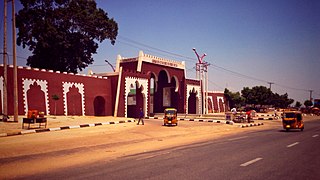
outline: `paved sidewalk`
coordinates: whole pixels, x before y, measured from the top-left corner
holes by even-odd
[[[22,119],[26,116],[19,116],[18,122],[0,122],[0,137],[10,136],[23,134],[43,132],[50,131],[54,131],[67,129],[80,128],[97,126],[104,125],[112,124],[125,123],[135,122],[135,119],[131,118],[116,117],[108,116],[99,117],[93,116],[47,116],[47,127],[42,126],[39,128],[39,123],[30,124],[30,128],[28,130],[28,124],[24,124],[24,129],[22,126]],[[12,121],[12,118],[8,119]]]

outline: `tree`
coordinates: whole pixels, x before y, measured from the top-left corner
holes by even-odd
[[[107,13],[103,10],[97,7],[95,1],[81,0],[20,0],[23,7],[16,16],[16,25],[19,31],[18,33],[17,44],[25,49],[27,45],[33,55],[28,57],[27,61],[27,65],[38,68],[49,69],[57,71],[77,73],[78,69],[81,70],[93,63],[92,55],[97,52],[98,43],[106,39],[110,39],[112,45],[114,45],[118,31],[118,26],[113,18],[109,18]]]
[[[244,87],[242,91],[241,92],[242,97],[245,99],[245,103],[247,104],[259,105],[271,105],[277,108],[286,108],[291,104],[295,101],[294,100],[289,98],[288,99],[288,94],[286,93],[282,95],[276,94],[278,93],[273,93],[270,89],[263,86],[256,86],[251,89],[248,87]]]
[[[242,97],[241,96],[239,92],[234,93],[230,91],[226,88],[225,89],[224,94],[226,97],[229,103],[230,108],[233,107],[240,108],[240,107],[245,105],[245,99]]]
[[[313,104],[311,100],[306,100],[304,103],[304,105],[308,108],[312,106]]]
[[[263,105],[269,105],[271,104],[271,100],[270,97],[272,97],[272,92],[270,89],[263,86],[256,86],[251,89],[245,86],[241,92],[243,98],[244,96],[246,104]]]
[[[273,93],[272,104],[273,106],[277,108],[286,108],[291,104],[295,101],[294,100],[289,98],[288,99],[288,94],[286,93],[282,95],[280,95],[276,93],[274,95]]]
[[[298,108],[299,108],[303,105],[298,101],[296,101],[295,107]]]

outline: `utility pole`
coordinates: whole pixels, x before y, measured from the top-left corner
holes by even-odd
[[[14,121],[17,122],[18,122],[18,95],[17,78],[17,68],[16,51],[16,30],[15,13],[15,5],[14,0],[12,0],[12,27],[13,43],[12,41],[13,47],[13,73],[14,93],[13,91],[14,95]]]
[[[206,98],[207,92],[205,95],[205,88],[204,90],[205,84],[205,82],[202,82],[205,80],[203,76],[204,76],[204,71],[206,68],[206,64],[203,60],[203,59],[206,55],[205,53],[201,56],[200,57],[195,48],[193,48],[193,50],[195,53],[197,57],[198,61],[196,64],[197,75],[198,73],[200,77],[200,85],[202,93],[202,95],[201,102],[202,106],[200,114],[201,116],[208,111],[205,110],[205,107],[208,107],[205,104],[207,97]]]
[[[269,86],[270,91],[271,89],[271,85],[275,83],[272,82],[268,82]]]
[[[8,57],[7,52],[7,0],[4,0],[4,20],[3,18],[4,26],[4,31],[3,51],[3,55],[4,73],[3,90],[3,121],[7,121],[8,110],[7,103],[7,55]]]
[[[210,64],[206,62],[203,62],[203,64],[205,75],[205,82],[206,80],[205,88],[206,92],[205,97],[205,114],[208,114],[208,67]]]
[[[310,94],[310,101],[312,101],[312,94],[313,90],[309,90]]]

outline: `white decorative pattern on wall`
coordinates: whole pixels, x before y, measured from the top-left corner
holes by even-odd
[[[214,102],[212,96],[208,96],[208,104],[209,102],[209,98],[211,100],[211,104],[213,113],[214,113]],[[208,106],[209,108],[209,105]]]
[[[201,112],[201,109],[202,103],[200,103],[201,101],[201,90],[200,86],[194,85],[189,85],[187,84],[186,102],[186,114],[188,114],[188,100],[190,96],[190,92],[194,89],[197,93],[198,92],[196,95],[196,96],[198,99],[199,103],[198,110],[197,112]]]
[[[141,93],[144,95],[144,103],[143,110],[145,115],[147,111],[148,112],[148,79],[132,77],[125,77],[125,117],[127,117],[127,100],[130,90],[130,85],[133,84],[135,85],[137,81],[140,86],[139,89],[142,85],[143,87],[143,89]]]
[[[221,111],[219,101],[221,98],[221,101],[223,104],[224,111],[223,109],[224,112],[225,110],[224,97],[220,96],[217,96],[217,100],[218,110],[219,114]]]
[[[64,109],[64,113],[67,117],[68,113],[67,115],[68,110],[67,101],[67,94],[72,86],[74,85],[77,89],[78,87],[79,92],[81,95],[81,102],[82,112],[82,116],[85,115],[85,107],[84,90],[84,84],[82,83],[66,82],[62,82],[63,89],[63,93]]]
[[[48,94],[48,84],[46,80],[32,79],[27,79],[23,78],[22,80],[23,94],[23,99],[25,115],[27,115],[28,109],[28,101],[27,92],[30,88],[30,85],[34,84],[35,82],[41,87],[41,91],[44,92],[45,98],[46,114],[50,114],[50,111],[48,101],[49,103]]]

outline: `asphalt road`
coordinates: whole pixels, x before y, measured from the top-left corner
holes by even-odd
[[[40,174],[35,174],[31,176],[26,176],[22,179],[247,179],[319,179],[320,175],[320,120],[307,122],[305,131],[294,130],[287,132],[280,129],[279,126],[267,130],[247,131],[240,132],[235,135],[221,138],[217,140],[212,140],[196,144],[187,145],[178,147],[126,156],[110,161],[99,161],[91,164],[81,165]]]

